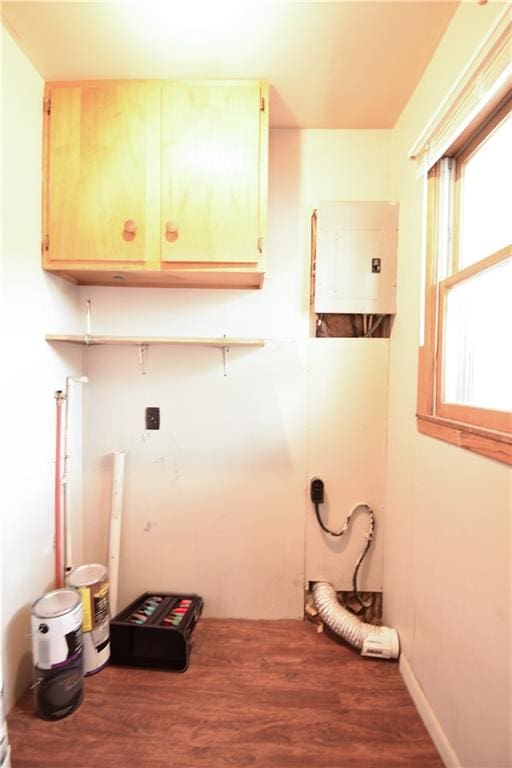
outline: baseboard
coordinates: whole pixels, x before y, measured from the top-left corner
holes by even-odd
[[[402,653],[399,662],[399,667],[401,675],[421,718],[425,725],[443,761],[446,768],[462,768],[461,764],[445,733],[434,712],[428,702],[422,689],[411,668],[406,656]]]

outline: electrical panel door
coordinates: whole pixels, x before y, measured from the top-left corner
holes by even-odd
[[[396,260],[398,217],[398,205],[387,202],[324,202],[319,205],[317,213],[317,237],[315,283],[315,313],[378,314],[394,314],[396,310],[395,290],[396,286]]]

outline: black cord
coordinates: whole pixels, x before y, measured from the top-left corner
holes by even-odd
[[[375,521],[373,511],[366,504],[364,508],[365,508],[370,515],[371,525],[370,531],[363,551],[356,563],[353,575],[353,582],[352,580],[354,595],[356,600],[363,610],[364,609],[373,607],[375,600],[375,592],[367,603],[364,602],[359,593],[357,585],[357,579],[359,570],[368,551],[371,545],[372,540],[375,527]]]
[[[318,523],[323,531],[335,537],[341,536],[346,531],[346,527],[339,532],[335,532],[329,529],[323,522],[321,518],[319,508],[319,504],[315,502],[314,504],[316,516]]]
[[[314,502],[315,513],[319,525],[323,531],[334,537],[341,537],[347,530],[352,519],[352,515],[359,509],[365,510],[370,515],[370,526],[365,546],[361,554],[356,563],[353,575],[352,582],[354,597],[361,607],[361,609],[371,608],[374,604],[375,600],[375,594],[373,594],[369,602],[365,603],[361,597],[357,585],[357,579],[359,570],[367,554],[372,542],[375,528],[375,518],[373,510],[367,504],[361,504],[354,508],[349,514],[346,519],[344,527],[338,532],[333,531],[326,526],[321,517],[318,503]]]

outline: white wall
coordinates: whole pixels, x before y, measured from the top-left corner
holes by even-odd
[[[393,166],[396,173],[396,195],[400,204],[400,236],[398,286],[398,312],[391,340],[389,420],[384,577],[386,620],[400,632],[403,655],[401,665],[447,764],[478,768],[498,768],[511,765],[510,729],[511,717],[511,594],[510,522],[512,507],[510,467],[417,433],[415,423],[417,360],[419,324],[422,211],[422,182],[417,178],[415,164],[406,158],[409,150],[503,6],[499,4],[481,5],[461,4],[428,69],[393,133]]]
[[[90,384],[87,392],[85,553],[88,560],[106,560],[111,451],[127,450],[125,503],[121,553],[120,605],[146,589],[193,590],[205,596],[205,614],[214,616],[291,617],[302,616],[304,580],[322,575],[344,588],[350,588],[353,565],[361,547],[361,520],[341,549],[317,533],[308,501],[308,478],[313,474],[324,474],[330,503],[327,509],[331,525],[341,525],[352,504],[364,499],[373,505],[382,520],[388,341],[308,339],[309,249],[308,238],[311,213],[321,200],[386,200],[390,198],[390,131],[310,131],[278,130],[271,133],[269,201],[268,270],[262,292],[155,289],[80,288],[82,311],[88,298],[92,303],[92,331],[98,333],[265,337],[265,348],[229,351],[228,376],[223,376],[221,352],[211,348],[149,348],[145,375],[138,366],[137,349],[89,348],[86,363]],[[360,582],[378,589],[382,581],[382,554],[379,540]],[[144,406],[160,406],[162,426],[158,434],[144,431]],[[306,520],[311,541],[304,569]]]
[[[37,597],[53,585],[53,503],[55,390],[64,388],[66,375],[80,372],[81,352],[69,349],[61,355],[44,342],[44,333],[55,328],[73,330],[76,310],[76,288],[42,272],[40,265],[41,222],[41,150],[43,81],[2,26],[2,317],[1,321],[2,391],[2,481],[0,485],[2,580],[2,659],[8,708],[30,681],[32,672],[29,633],[30,606]],[[81,507],[76,503],[74,518],[77,552],[80,556]],[[76,498],[80,498],[80,452],[77,457]]]
[[[360,570],[358,585],[360,589],[382,591],[382,557],[384,537],[384,505],[388,387],[387,383],[389,339],[312,339],[308,347],[307,408],[306,438],[307,446],[307,477],[321,477],[325,484],[325,502],[320,509],[322,519],[332,530],[340,530],[351,507],[361,501],[372,506],[377,521],[375,538]],[[349,532],[338,538],[326,536],[319,527],[314,514],[308,513],[306,519],[306,573],[309,581],[328,580],[338,589],[351,590],[353,568],[365,545],[369,524],[368,515],[358,510],[353,516]]]
[[[384,478],[386,446],[388,365],[388,339],[312,339],[307,348],[308,352],[306,448],[306,478],[318,476],[324,480],[326,499],[320,510],[324,520],[334,531],[342,528],[347,513],[356,502],[366,502],[374,509],[377,521],[377,535],[359,575],[360,589],[382,590],[382,558],[384,523]],[[300,195],[302,220],[309,225],[309,213],[322,201],[336,200],[357,201],[392,200],[390,131],[337,131],[311,130],[300,132]],[[310,581],[321,579],[329,580],[339,589],[352,589],[353,566],[363,549],[369,519],[363,513],[354,516],[349,533],[340,538],[332,538],[322,533],[311,510],[308,487],[306,494],[306,537],[305,541],[306,579]]]
[[[9,440],[3,496],[3,648],[8,706],[31,678],[31,661],[27,630],[31,602],[53,585],[54,391],[65,387],[65,376],[85,372],[91,377],[87,392],[85,545],[82,552],[80,455],[76,449],[73,527],[75,561],[105,560],[111,451],[127,450],[127,484],[122,547],[121,602],[148,588],[196,590],[205,596],[209,615],[280,617],[302,615],[304,581],[321,565],[323,576],[348,589],[354,560],[360,545],[357,526],[343,548],[346,558],[332,557],[331,545],[315,532],[305,573],[305,528],[312,529],[307,479],[325,470],[331,524],[341,523],[352,503],[363,498],[383,512],[382,465],[385,420],[382,408],[387,383],[387,341],[309,340],[308,297],[310,215],[321,199],[384,200],[390,197],[390,132],[274,131],[272,136],[268,244],[269,264],[263,292],[77,288],[40,271],[41,79],[4,32],[3,135],[4,173],[3,300],[5,339],[4,424]],[[263,336],[268,340],[264,349],[231,350],[225,378],[218,349],[149,349],[145,374],[140,370],[135,349],[89,348],[82,370],[82,349],[64,345],[47,346],[43,333],[85,331],[85,299],[92,299],[94,333]],[[337,428],[360,409],[359,434],[352,438],[370,463],[356,473],[357,483],[339,482],[333,454],[349,445]],[[382,582],[381,548],[378,543],[360,584],[377,588]],[[160,405],[163,429],[157,434],[143,430],[144,406]],[[353,381],[375,383],[368,412],[360,392],[353,392]],[[328,411],[315,395],[328,384],[334,394]],[[74,417],[76,446],[80,441],[79,398]],[[341,391],[350,392],[350,401],[335,394]]]

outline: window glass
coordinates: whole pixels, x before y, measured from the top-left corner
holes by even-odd
[[[466,267],[499,250],[512,242],[512,234],[511,191],[510,176],[512,165],[512,112],[491,132],[472,155],[463,163],[462,176],[459,269]]]
[[[447,292],[444,343],[444,386],[443,401],[501,411],[512,411],[512,354],[510,342],[510,309],[512,294],[512,256],[503,261],[451,287]]]

